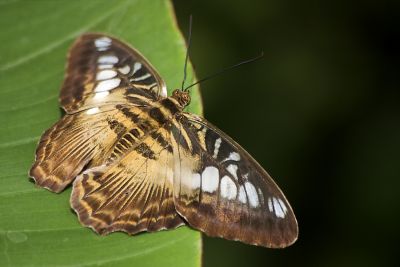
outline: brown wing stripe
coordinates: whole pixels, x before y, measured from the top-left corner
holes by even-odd
[[[174,152],[173,151],[172,147],[169,142],[168,143],[162,135],[155,132],[154,131],[151,135],[152,138],[157,141],[160,146],[166,149],[170,153]]]
[[[140,131],[139,133],[138,129],[134,128],[133,130],[132,128],[129,132],[133,137],[138,138],[140,137]]]
[[[155,99],[154,95],[152,91],[147,91],[142,89],[138,89],[138,88],[133,87],[128,89],[127,90],[125,95],[130,96],[142,96],[149,99],[154,101]]]
[[[162,106],[171,112],[171,114],[174,114],[180,111],[180,109],[178,108],[176,103],[174,102],[169,98],[166,98],[162,100],[161,103]]]
[[[155,153],[147,144],[143,143],[142,143],[136,147],[135,150],[136,151],[144,157],[150,159],[156,159],[155,154]]]
[[[149,111],[149,115],[150,117],[161,125],[162,125],[168,121],[168,120],[165,115],[160,109],[161,108],[154,107],[156,108],[153,108]]]
[[[133,123],[137,123],[139,120],[139,115],[134,113],[130,111],[130,109],[121,105],[116,105],[116,108],[122,112],[126,117],[130,119]]]
[[[127,131],[127,128],[121,123],[116,120],[108,120],[109,127],[118,135],[116,136],[121,136],[123,134]]]

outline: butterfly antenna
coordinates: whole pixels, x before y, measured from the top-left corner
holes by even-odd
[[[185,61],[184,68],[184,75],[181,88],[182,92],[184,89],[184,85],[187,75],[187,66],[189,55],[189,51],[191,43],[192,27],[192,15],[190,15],[189,22],[189,27],[188,40],[188,44],[187,48]]]
[[[194,86],[212,78],[225,72],[240,66],[242,65],[256,61],[260,59],[264,56],[264,52],[262,50],[261,54],[254,58],[249,59],[241,62],[229,67],[227,67],[217,72],[205,77],[205,78],[199,80],[187,87],[183,89],[183,90],[187,91],[190,88]]]

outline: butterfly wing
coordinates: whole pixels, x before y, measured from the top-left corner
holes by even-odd
[[[142,116],[146,111],[141,108],[116,105],[118,106],[107,106],[89,109],[89,110],[66,115],[43,134],[37,148],[35,161],[30,171],[30,176],[35,180],[36,184],[49,190],[55,192],[61,192],[80,172],[86,168],[103,164],[105,159],[110,158],[117,158],[122,152],[122,148],[117,151],[113,151],[114,146],[123,137],[136,142],[145,136],[148,130],[152,127]]]
[[[134,131],[135,138],[141,138],[151,129],[152,125],[146,125],[147,121],[141,114],[145,114],[153,102],[166,95],[165,84],[154,69],[145,58],[132,48],[113,38],[102,34],[85,34],[76,40],[69,52],[67,72],[60,94],[60,103],[67,114],[59,121],[43,134],[37,148],[35,162],[30,171],[30,175],[38,185],[55,192],[60,192],[81,172],[86,168],[99,165],[109,156],[113,147],[122,136],[130,131]]]
[[[140,97],[141,94],[150,95],[155,99],[168,96],[165,84],[158,73],[144,57],[137,50],[114,38],[103,34],[90,33],[83,35],[74,42],[69,52],[66,74],[61,90],[59,100],[62,107],[68,113],[72,113],[78,110],[95,106],[109,104],[124,103],[129,99],[133,97]]]
[[[126,142],[119,142],[130,149],[122,157],[106,165],[87,170],[74,181],[71,199],[71,206],[78,215],[80,222],[101,234],[105,234],[116,231],[124,231],[130,234],[134,234],[143,231],[154,231],[175,228],[185,223],[175,210],[173,198],[173,155],[169,140],[169,133],[163,127],[148,136],[141,142],[130,144]]]
[[[208,122],[201,118],[184,112],[171,128],[175,158],[174,195],[175,205],[178,213],[182,215],[191,226],[204,232],[210,236],[215,236],[261,246],[282,248],[290,245],[297,239],[298,229],[295,216],[288,202],[282,192],[264,169],[243,149],[229,137]]]

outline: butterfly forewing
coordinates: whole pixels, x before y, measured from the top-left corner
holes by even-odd
[[[61,105],[68,114],[78,110],[100,105],[123,103],[127,102],[131,96],[132,97],[147,91],[153,95],[153,99],[167,96],[166,86],[157,72],[151,65],[139,52],[118,40],[109,36],[101,34],[86,34],[78,38],[72,46],[69,53],[66,76],[60,94],[60,101]],[[142,90],[138,91],[125,92],[129,88],[136,88]]]
[[[225,238],[268,247],[284,247],[293,243],[297,238],[297,223],[291,208],[284,195],[271,178],[254,159],[230,138],[202,118],[184,112],[177,121],[174,136],[175,167],[174,186],[175,203],[177,210],[188,222],[191,226],[200,230],[211,236],[217,236]]]

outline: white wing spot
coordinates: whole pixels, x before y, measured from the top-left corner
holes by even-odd
[[[125,75],[129,73],[130,71],[130,67],[127,65],[125,65],[125,66],[118,69],[120,73],[124,74]]]
[[[91,108],[86,111],[86,114],[90,115],[98,113],[100,110],[98,107],[93,107],[95,108]]]
[[[192,183],[191,185],[193,190],[200,188],[200,183],[201,175],[197,173],[193,173],[192,176]]]
[[[119,59],[116,56],[112,55],[103,55],[98,58],[98,63],[101,64],[114,64],[118,63]]]
[[[217,157],[221,143],[222,142],[221,138],[217,138],[219,139],[216,139],[214,146],[214,149],[213,158],[217,158]]]
[[[116,76],[117,74],[117,72],[113,70],[101,70],[103,71],[99,71],[96,75],[96,80],[103,80],[112,78]]]
[[[142,68],[142,64],[137,62],[135,64],[134,62],[133,70],[133,74],[134,74],[139,70]]]
[[[112,78],[114,79],[105,80],[98,83],[94,91],[95,92],[99,92],[108,91],[114,89],[118,87],[121,81],[119,78]]]
[[[228,158],[228,160],[240,161],[240,155],[236,152],[231,152]]]
[[[212,166],[208,166],[210,167],[206,167],[202,173],[202,190],[206,192],[213,193],[218,188],[219,176],[219,172],[217,168]]]
[[[261,189],[259,188],[257,188],[257,191],[260,199],[260,203],[264,203],[264,196]]]
[[[278,199],[278,201],[285,215],[287,212],[287,208],[283,201],[280,199]]]
[[[238,179],[237,173],[238,167],[238,166],[234,164],[230,164],[226,169],[237,181]]]
[[[245,182],[245,184],[244,185],[249,199],[249,203],[251,207],[255,208],[259,206],[260,205],[258,195],[256,189],[253,184],[249,182]]]
[[[98,51],[103,51],[107,50],[110,46],[112,41],[110,38],[106,37],[101,37],[95,40],[95,45]]]
[[[268,208],[271,213],[273,212],[273,207],[272,198],[268,198]]]
[[[229,176],[224,176],[221,180],[220,190],[221,196],[230,200],[233,199],[235,199],[237,194],[237,189],[236,185]]]
[[[245,190],[243,184],[241,187],[240,185],[239,192],[238,200],[244,204],[248,203],[247,202],[247,199]]]
[[[133,78],[129,81],[141,81],[146,79],[150,77],[152,75],[149,73],[147,73],[142,76],[135,78]]]
[[[278,199],[274,197],[272,197],[272,203],[274,211],[275,211],[275,215],[280,218],[284,218],[285,217],[285,213],[280,204]],[[271,197],[269,200],[270,201]],[[269,208],[271,211],[270,207]],[[286,206],[285,207],[286,209]]]
[[[98,100],[105,98],[108,94],[109,96],[109,92],[107,91],[103,91],[105,92],[99,92],[95,94],[93,99]]]

